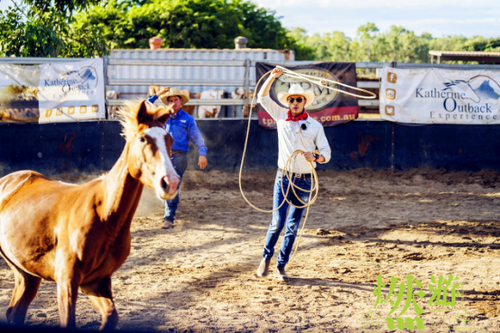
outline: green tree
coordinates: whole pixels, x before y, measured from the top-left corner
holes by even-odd
[[[290,43],[289,49],[295,50],[295,60],[308,60],[315,59],[315,49],[311,46],[307,44],[308,37],[304,28],[296,27],[287,33]]]
[[[326,42],[323,38],[323,36],[318,33],[314,33],[309,39],[308,37],[307,44],[314,50],[313,57],[314,55],[314,60],[322,61],[329,60],[330,58],[330,54],[328,51],[327,43]]]
[[[162,47],[171,48],[234,48],[234,38],[241,35],[248,38],[248,47],[282,49],[295,45],[293,40],[288,37],[288,31],[283,27],[273,11],[268,11],[246,0],[153,0],[144,2],[111,0],[104,6],[94,6],[87,15],[77,15],[77,22],[81,23],[86,22],[100,27],[104,31],[104,36],[113,48],[147,48],[149,37],[159,37],[163,39]]]
[[[424,39],[416,35],[413,31],[409,31],[400,26],[391,26],[388,32],[378,34],[373,40],[371,48],[372,59],[377,59],[377,61],[388,62],[395,60],[398,62],[410,62],[417,63],[426,62],[427,60],[429,48],[428,43],[424,37]]]
[[[253,48],[261,48],[284,49],[290,48],[293,43],[288,37],[288,32],[279,21],[280,17],[275,17],[276,13],[260,7],[247,0],[232,0],[229,4],[229,14],[233,11],[237,13],[236,17],[239,21],[239,35],[243,35],[249,40],[248,47]]]
[[[90,5],[97,3],[101,0],[55,0],[51,1],[37,0],[23,0],[19,5],[15,4],[7,10],[0,11],[0,49],[0,56],[37,57],[87,57],[103,55],[108,53],[105,42],[100,37],[101,31],[88,24],[83,24],[71,26],[72,16],[75,11],[86,11]]]
[[[457,35],[455,36],[447,36],[439,38],[433,38],[429,40],[429,50],[452,51],[462,51],[467,40],[465,36]]]
[[[288,35],[296,41],[298,49],[303,48],[308,50],[307,56],[304,60],[350,61],[359,62],[389,62],[393,60],[400,62],[425,63],[429,61],[429,50],[462,51],[500,51],[500,38],[486,38],[479,36],[468,38],[461,36],[444,36],[440,38],[433,38],[431,34],[424,33],[420,36],[400,26],[391,26],[389,30],[381,33],[374,23],[368,23],[358,28],[356,37],[353,41],[341,32],[336,32],[306,36],[304,28],[295,28]]]
[[[371,46],[376,36],[376,34],[379,30],[374,23],[367,22],[367,24],[358,28],[357,33],[356,39],[350,44],[350,49],[351,57],[352,61],[376,61],[375,55],[372,55],[372,51]]]
[[[325,52],[328,56],[324,60],[344,62],[351,60],[350,49],[351,40],[348,36],[347,38],[344,33],[338,31],[334,31],[330,33],[325,33],[322,38],[326,47],[325,48]]]
[[[490,52],[500,52],[500,38],[486,38],[479,36],[474,36],[466,41],[463,45],[463,49],[467,51],[474,51],[479,52],[477,51]]]

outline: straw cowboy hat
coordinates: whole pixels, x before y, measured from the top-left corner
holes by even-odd
[[[175,88],[170,88],[170,90],[160,96],[159,97],[163,103],[168,105],[168,97],[174,96],[178,96],[182,98],[182,105],[186,104],[189,100],[189,94],[186,94],[183,90],[182,92],[179,88],[173,87]]]
[[[287,100],[289,96],[296,95],[300,95],[306,98],[306,103],[304,107],[308,107],[314,100],[314,92],[310,90],[305,91],[299,84],[294,84],[289,88],[288,93],[282,92],[278,93],[278,100],[284,105],[288,105],[288,101]]]

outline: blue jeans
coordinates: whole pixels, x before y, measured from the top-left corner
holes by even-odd
[[[302,216],[305,208],[296,208],[285,202],[278,211],[273,212],[272,220],[267,233],[263,254],[264,259],[271,259],[274,253],[274,247],[278,240],[280,234],[286,222],[286,228],[283,240],[277,260],[277,265],[283,267],[288,263],[290,254],[292,250]],[[281,188],[281,172],[278,171],[275,180],[273,202],[273,209],[276,209],[284,199],[289,182],[286,176],[283,177],[283,192]],[[296,188],[295,191],[302,201],[301,203],[290,187],[288,194],[288,200],[296,206],[304,206],[303,202],[308,203],[310,193]],[[311,178],[297,178],[293,177],[291,181],[301,189],[311,190]]]
[[[168,221],[173,223],[175,218],[176,212],[180,198],[180,187],[183,175],[187,167],[188,161],[188,152],[179,152],[172,155],[171,159],[174,168],[180,178],[178,186],[178,191],[176,196],[172,199],[165,201],[164,221]]]

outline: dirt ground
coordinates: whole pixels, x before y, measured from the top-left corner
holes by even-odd
[[[180,332],[362,332],[391,332],[384,318],[411,318],[421,318],[424,329],[414,328],[413,332],[457,331],[500,332],[500,173],[486,171],[475,173],[412,170],[404,173],[390,171],[354,170],[346,172],[319,172],[320,189],[319,198],[311,209],[297,253],[286,269],[292,279],[289,283],[279,282],[271,276],[259,279],[255,272],[260,261],[265,235],[272,216],[254,210],[243,199],[238,188],[238,175],[212,171],[207,173],[196,171],[188,172],[183,182],[178,218],[173,230],[162,230],[163,204],[147,189],[132,225],[132,251],[125,264],[113,275],[113,287],[117,309],[120,315],[119,329]],[[27,325],[59,325],[55,283],[44,282],[28,312]],[[244,173],[243,187],[250,200],[260,208],[271,209],[274,173]],[[99,328],[100,317],[84,294],[80,294],[77,310],[78,327],[93,329]],[[13,275],[4,261],[0,259],[0,306],[4,320],[14,283]],[[439,277],[447,278],[452,274],[451,284],[439,283]],[[374,289],[380,289],[381,304],[376,305],[377,297]],[[386,286],[376,288],[378,275]],[[456,296],[456,304],[452,304],[451,296]],[[444,300],[441,291],[449,293]]]

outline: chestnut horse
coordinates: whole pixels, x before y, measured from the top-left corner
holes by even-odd
[[[0,251],[15,274],[15,286],[7,314],[8,321],[15,324],[23,324],[29,306],[36,294],[42,279],[56,282],[61,327],[75,327],[75,307],[79,288],[86,294],[102,316],[101,329],[114,329],[118,321],[118,314],[112,297],[111,276],[124,262],[129,255],[131,242],[130,225],[140,199],[144,185],[152,188],[161,200],[171,199],[176,195],[179,178],[173,167],[169,156],[173,138],[162,128],[170,116],[170,109],[158,108],[144,101],[129,106],[129,110],[121,112],[124,138],[126,142],[123,152],[114,166],[106,175],[82,185],[75,185],[51,180],[34,171],[21,171],[10,174],[0,179]]]

